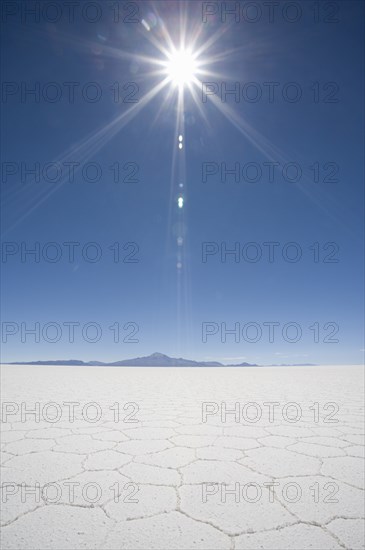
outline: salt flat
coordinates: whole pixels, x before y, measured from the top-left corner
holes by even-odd
[[[364,453],[363,371],[361,366],[237,368],[158,368],[26,366],[3,365],[2,370],[2,548],[7,549],[235,549],[364,549]]]

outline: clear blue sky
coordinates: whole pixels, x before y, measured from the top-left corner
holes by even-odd
[[[135,2],[136,15],[122,10],[119,23],[113,22],[113,14],[103,2],[100,20],[94,23],[84,19],[77,8],[73,22],[63,10],[57,23],[19,14],[7,15],[2,27],[2,191],[3,271],[2,316],[3,328],[2,362],[68,358],[112,361],[159,351],[174,356],[226,362],[289,363],[361,363],[363,355],[363,73],[363,2],[335,2],[339,9],[333,16],[320,1],[318,15],[310,9],[311,2],[295,2],[303,12],[297,22],[293,11],[284,16],[280,8],[271,22],[263,4],[261,20],[249,23],[242,12],[224,21],[221,3],[213,3],[218,13],[202,18],[202,2],[164,2]],[[179,10],[186,10],[186,48],[192,47],[192,36],[198,34],[193,53],[203,44],[208,45],[196,62],[202,72],[196,75],[200,81],[213,83],[216,94],[205,97],[193,83],[194,97],[186,86],[184,107],[178,113],[178,89],[169,84],[147,102],[144,98],[165,78],[147,58],[165,59],[157,45],[169,49],[163,26],[177,47],[182,33]],[[94,178],[96,165],[101,172],[99,182],[86,181],[78,169],[72,182],[65,163],[58,184],[49,180],[58,174],[46,164],[54,161],[92,163],[86,177]],[[296,322],[303,333],[296,343],[282,337],[283,324]],[[103,331],[99,340],[93,343],[93,326],[83,339],[81,328],[92,321]],[[114,183],[114,163],[119,163],[121,180],[131,173],[136,181]],[[31,254],[23,257],[24,247],[33,248],[38,241],[41,253],[38,263]],[[286,179],[281,168],[290,162],[303,171],[299,182],[293,182],[295,166],[289,165]],[[287,261],[296,251],[284,246],[293,241],[303,255],[298,262]],[[222,103],[223,82],[229,90],[236,84],[239,96],[228,95]],[[121,341],[116,344],[110,325],[120,323]],[[121,259],[138,259],[130,263],[112,261],[118,241]],[[114,102],[117,81],[122,100],[137,99],[138,103]],[[276,242],[274,262],[269,261],[267,242]],[[138,324],[137,342],[122,342]],[[22,170],[34,167],[39,162],[40,180]],[[40,325],[39,342],[24,330]],[[84,98],[97,90],[103,92],[99,101],[91,102]],[[222,337],[225,322],[227,329],[239,328],[240,334]],[[77,242],[74,261],[69,260],[69,242]],[[223,171],[239,165],[238,180]],[[69,323],[76,323],[74,341],[69,343]],[[69,101],[70,82],[76,82],[74,103]],[[237,246],[241,257],[220,254]],[[338,325],[337,343],[325,341]],[[211,253],[202,262],[202,249],[209,241]],[[39,101],[25,89],[39,86]],[[215,333],[202,338],[202,323]],[[257,182],[246,181],[254,176],[256,168],[263,171]],[[268,324],[278,323],[271,343]],[[256,262],[248,261],[259,249],[263,256]],[[89,262],[97,250],[103,254],[98,262]],[[177,133],[183,135],[183,150],[178,150]],[[268,163],[277,163],[271,182]],[[62,252],[59,262],[50,261],[57,250]],[[54,329],[49,323],[62,327],[59,340]],[[256,93],[263,93],[256,103],[248,100]],[[254,341],[254,330],[262,330],[261,337]],[[184,197],[183,209],[178,207],[178,197]],[[302,98],[289,102],[299,90]],[[201,179],[204,171],[218,172]],[[287,339],[295,339],[290,326]],[[177,114],[183,122],[176,128]]]

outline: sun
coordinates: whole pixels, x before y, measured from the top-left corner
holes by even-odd
[[[172,84],[181,88],[182,87],[191,85],[195,78],[197,67],[195,56],[190,50],[180,49],[170,54],[167,62],[166,63],[166,72],[168,77]]]

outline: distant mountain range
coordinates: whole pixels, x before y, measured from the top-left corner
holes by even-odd
[[[58,360],[42,361],[22,362],[10,363],[12,364],[37,365],[86,366],[193,366],[238,366],[259,366],[257,365],[244,362],[236,365],[224,365],[219,362],[213,362],[198,361],[181,358],[170,357],[161,353],[156,352],[148,356],[140,357],[112,362],[108,362],[92,361],[86,362],[78,360]]]
[[[176,358],[170,357],[161,353],[156,352],[148,356],[140,357],[112,362],[108,362],[92,361],[86,362],[78,360],[55,360],[43,361],[21,362],[14,362],[9,364],[32,365],[48,365],[71,366],[163,366],[184,366],[197,367],[201,366],[212,367],[242,367],[261,366],[256,364],[244,362],[237,364],[231,364],[225,365],[219,362],[210,361],[198,361],[181,358]],[[269,365],[272,366],[314,366],[313,364],[305,363],[306,364],[284,365]]]

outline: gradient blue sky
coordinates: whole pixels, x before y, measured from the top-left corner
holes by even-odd
[[[79,171],[73,181],[57,185],[28,176],[23,182],[18,174],[2,178],[2,217],[3,243],[28,244],[58,242],[64,253],[59,263],[22,261],[19,253],[3,258],[2,322],[18,323],[19,331],[3,343],[2,362],[67,358],[113,361],[160,351],[169,355],[226,362],[289,363],[361,363],[363,356],[363,69],[363,2],[338,2],[337,22],[325,22],[324,3],[320,3],[320,21],[315,23],[309,2],[297,2],[304,13],[298,22],[289,23],[279,14],[272,23],[265,14],[257,23],[222,21],[219,15],[202,22],[202,2],[137,2],[139,23],[114,22],[105,2],[102,19],[96,23],[62,17],[58,23],[25,21],[15,14],[2,23],[2,81],[32,86],[56,81],[63,89],[62,100],[52,103],[30,97],[22,103],[20,93],[2,97],[2,162],[45,165],[58,159],[97,162],[103,170],[99,183],[84,182]],[[164,58],[152,41],[164,44],[163,23],[177,46],[181,36],[180,11],[187,15],[187,45],[192,32],[199,32],[199,46],[217,33],[221,36],[201,55],[206,63],[220,56],[209,68],[220,76],[200,76],[200,80],[231,85],[257,82],[265,92],[257,104],[231,98],[202,101],[201,92],[197,89],[197,104],[186,90],[183,119],[184,150],[177,152],[176,127],[177,94],[168,85],[114,135],[106,131],[103,147],[95,148],[95,138],[78,150],[76,146],[138,104],[114,103],[110,85],[137,82],[139,103],[164,77],[150,74],[153,69],[141,56]],[[304,171],[300,184],[283,181],[278,172],[273,183],[264,176],[257,183],[235,182],[231,175],[224,184],[217,175],[202,183],[202,163],[209,162],[236,164],[269,162],[298,162]],[[96,343],[85,342],[78,327],[72,344],[64,327],[59,342],[36,341],[29,335],[21,342],[21,322],[30,329],[37,321],[42,327],[49,322],[99,323],[103,337]],[[266,251],[259,262],[235,261],[231,255],[222,263],[219,253],[202,262],[202,242],[226,243],[228,249],[238,243],[280,242],[274,263],[268,261]],[[220,331],[202,343],[202,322],[225,323],[229,329],[236,323],[281,323],[273,342],[269,342],[267,330],[257,343],[235,342],[231,335],[222,343]],[[77,251],[74,263],[68,261],[63,242],[98,242],[103,254],[99,263],[86,262]],[[88,103],[76,92],[74,104],[67,102],[65,82],[97,82],[103,93],[100,102]],[[138,243],[137,263],[114,263],[108,247],[114,243]],[[115,163],[138,163],[138,182],[115,184],[109,167]],[[114,342],[111,324],[138,323],[138,343]],[[310,246],[336,242],[338,262],[332,263],[314,262]],[[304,257],[296,263],[285,262],[280,254],[283,244],[294,241],[302,247]],[[281,336],[281,327],[287,322],[298,322],[304,334],[297,343],[288,343]],[[281,90],[287,82],[297,82],[304,95],[295,104],[282,99]],[[323,343],[326,322],[337,322],[339,343]],[[324,165],[333,161],[340,167],[336,182],[323,182]],[[184,213],[177,207],[179,169],[184,182]],[[278,82],[276,99],[270,103],[263,82]],[[324,102],[331,89],[322,89],[327,82],[337,83],[336,102]],[[178,234],[184,237],[182,269],[177,269]],[[315,184],[310,167],[317,161],[321,167],[321,181]],[[321,328],[320,342],[315,343],[310,326],[317,322]],[[320,82],[320,100],[313,101],[313,82]],[[235,126],[224,113],[227,108],[234,112]],[[141,23],[142,18],[150,24],[149,32]]]

